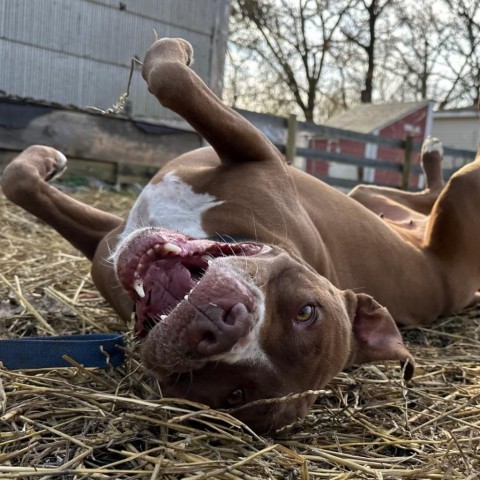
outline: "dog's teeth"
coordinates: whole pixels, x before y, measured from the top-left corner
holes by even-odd
[[[161,245],[158,243],[156,244],[155,244],[153,248],[154,248],[155,251],[159,251],[157,250],[161,249]]]
[[[133,286],[134,288],[134,289],[141,299],[145,297],[145,292],[143,287],[143,283],[141,279],[139,279],[135,281]]]
[[[167,317],[167,315],[160,315],[160,320],[162,320],[162,321],[166,319]]]
[[[184,300],[188,300],[189,297],[188,294],[184,296]]]
[[[213,261],[213,257],[209,255],[204,255],[203,254],[202,259],[210,265],[212,262]]]
[[[149,256],[153,256],[154,252],[155,251],[151,248],[148,250],[147,250],[146,254]]]
[[[131,315],[131,321],[135,321],[136,319],[136,313],[134,310]]]
[[[164,251],[173,253],[177,254],[181,252],[183,250],[179,247],[171,243],[165,243],[163,246]]]

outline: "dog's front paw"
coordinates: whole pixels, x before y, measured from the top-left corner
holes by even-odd
[[[144,66],[149,63],[157,61],[164,62],[177,61],[189,66],[193,63],[194,58],[193,47],[189,42],[181,38],[164,38],[156,41],[151,45],[146,54],[144,62]]]
[[[39,175],[44,181],[50,181],[61,176],[66,169],[67,165],[67,160],[64,154],[54,148],[40,145],[35,145],[26,149],[13,163],[17,161],[23,165],[23,174],[27,176],[35,176]]]
[[[152,92],[152,83],[155,83],[156,78],[165,73],[165,69],[172,69],[174,65],[182,64],[189,67],[193,62],[193,48],[190,43],[185,40],[181,39],[164,38],[154,42],[148,50],[145,56],[142,69],[142,75]]]
[[[154,94],[163,106],[175,110],[175,106],[184,99],[185,93],[189,88],[188,82],[191,82],[194,76],[192,71],[188,67],[193,61],[193,49],[190,43],[182,39],[167,39],[156,40],[146,53],[143,64],[142,71],[142,75],[147,83],[149,91]]]
[[[2,189],[6,196],[18,204],[19,197],[23,198],[30,192],[36,192],[36,185],[42,181],[49,181],[60,176],[66,170],[67,160],[65,155],[53,148],[49,147],[36,145],[30,147],[25,150],[9,164],[5,169],[2,176]]]

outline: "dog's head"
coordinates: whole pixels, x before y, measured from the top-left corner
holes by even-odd
[[[143,358],[146,368],[160,379],[164,395],[185,398],[219,408],[237,408],[235,415],[257,431],[272,431],[303,418],[315,399],[314,395],[295,395],[286,402],[269,402],[248,407],[247,403],[261,399],[269,399],[322,388],[347,365],[372,361],[397,359],[406,364],[405,374],[409,378],[413,372],[413,359],[403,344],[397,328],[389,313],[369,296],[338,289],[295,256],[278,247],[249,242],[231,243],[192,239],[174,232],[153,228],[145,228],[133,234],[121,244],[115,255],[116,268],[122,286],[136,302],[137,335],[144,337]]]

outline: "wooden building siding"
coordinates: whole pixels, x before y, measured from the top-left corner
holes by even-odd
[[[377,133],[381,136],[400,139],[405,139],[408,134],[413,137],[414,142],[421,143],[425,137],[427,125],[428,105],[408,115],[396,122],[382,129]],[[398,149],[394,149],[379,145],[376,158],[394,163],[403,163],[404,157],[404,152]],[[382,170],[376,170],[374,174],[374,183],[378,183],[396,185],[400,185],[401,179],[401,174],[397,172]],[[411,174],[409,187],[419,187],[419,176]],[[418,165],[420,162],[420,152],[415,152],[412,156],[412,165]]]
[[[332,176],[372,183],[399,186],[402,178],[400,172],[391,171],[369,167],[359,167],[343,165],[336,165],[332,162],[315,159],[306,159],[306,171],[318,177]],[[340,153],[347,155],[376,159],[394,163],[402,164],[404,159],[404,150],[381,145],[376,145],[344,139],[313,139],[310,143],[310,148],[321,151]],[[428,131],[428,122],[429,106],[428,104],[387,125],[375,130],[370,133],[380,136],[398,139],[405,139],[407,135],[411,135],[415,142],[422,142]],[[410,187],[422,187],[422,180],[418,174],[411,174],[410,179]],[[412,165],[419,164],[419,151],[412,156]]]

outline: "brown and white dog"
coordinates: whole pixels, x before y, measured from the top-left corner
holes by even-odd
[[[130,319],[133,308],[137,314],[136,333],[143,338],[143,358],[146,368],[159,378],[165,396],[180,396],[218,408],[238,407],[252,401],[322,388],[346,366],[366,362],[397,359],[405,365],[405,377],[412,376],[414,360],[405,347],[396,325],[421,325],[473,303],[480,285],[480,214],[480,159],[463,168],[444,186],[441,179],[439,146],[431,140],[422,155],[429,186],[424,192],[413,194],[378,188],[357,188],[350,198],[285,163],[279,151],[247,121],[222,103],[188,66],[192,58],[191,45],[180,39],[166,39],[155,42],[146,55],[142,70],[149,89],[161,103],[186,119],[212,146],[180,156],[162,168],[138,198],[126,220],[75,201],[46,182],[64,170],[67,161],[61,153],[49,147],[35,146],[27,149],[8,165],[3,176],[3,190],[8,198],[47,222],[92,261],[92,275],[96,286],[122,318]],[[288,402],[264,404],[238,410],[237,415],[258,431],[273,430],[303,417],[315,398],[313,394]]]

